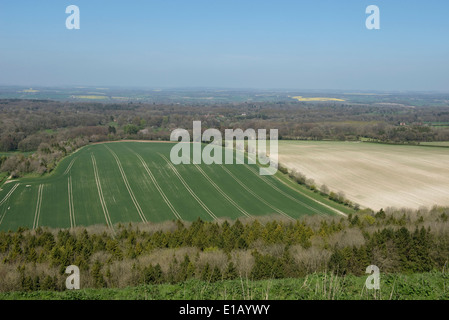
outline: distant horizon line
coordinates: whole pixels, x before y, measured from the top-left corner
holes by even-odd
[[[9,87],[14,88],[34,88],[51,89],[55,88],[74,89],[101,89],[105,90],[114,89],[123,89],[131,90],[135,89],[144,90],[167,90],[171,91],[178,90],[194,91],[205,90],[215,90],[238,91],[272,91],[276,92],[280,91],[287,92],[291,91],[296,92],[338,92],[344,94],[377,92],[382,93],[449,93],[449,88],[447,91],[441,90],[426,90],[406,89],[402,90],[394,89],[389,90],[383,89],[328,89],[294,88],[272,88],[250,87],[201,86],[135,86],[113,85],[43,85],[31,84],[27,85],[11,84],[0,84],[0,88],[5,88]]]

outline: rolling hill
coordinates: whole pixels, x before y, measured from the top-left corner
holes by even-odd
[[[229,219],[276,214],[292,220],[310,214],[333,215],[346,209],[334,203],[292,183],[279,178],[280,172],[275,176],[260,176],[256,165],[239,164],[229,165],[173,165],[169,159],[172,143],[144,142],[132,142],[128,141],[88,145],[65,158],[51,174],[37,178],[25,178],[9,182],[3,185],[0,194],[0,230],[15,230],[20,227],[36,228],[42,226],[61,228],[106,224],[113,230],[115,224],[130,222],[159,222],[176,219],[192,221],[198,218],[205,220]]]

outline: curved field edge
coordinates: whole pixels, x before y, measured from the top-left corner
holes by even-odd
[[[286,185],[290,188],[303,195],[311,198],[315,201],[317,201],[329,207],[337,214],[345,216],[355,212],[355,210],[348,207],[340,204],[328,199],[328,197],[320,195],[318,192],[314,192],[304,186],[300,185],[287,176],[287,175],[280,172],[277,172],[275,176],[280,182]]]
[[[368,290],[365,286],[367,276],[359,276],[347,275],[342,277],[331,273],[318,273],[299,278],[271,279],[254,281],[245,278],[241,279],[210,282],[199,280],[190,280],[176,284],[165,284],[143,285],[135,287],[117,288],[108,288],[54,291],[14,292],[0,293],[0,300],[229,300],[385,300],[449,300],[449,274],[445,272],[430,272],[429,273],[399,274],[380,275],[380,290]]]
[[[142,221],[160,222],[176,218],[192,221],[199,217],[206,220],[218,213],[217,218],[240,218],[246,212],[256,216],[283,212],[295,219],[305,214],[312,214],[319,210],[322,214],[333,215],[338,211],[348,213],[353,212],[296,184],[287,177],[278,172],[275,177],[258,177],[249,166],[243,165],[226,166],[237,176],[241,178],[258,194],[271,204],[269,208],[254,197],[237,184],[222,168],[205,165],[199,169],[193,165],[183,165],[174,167],[167,164],[163,154],[168,155],[170,148],[169,143],[122,141],[84,146],[62,160],[53,173],[37,178],[24,178],[6,183],[0,193],[0,229],[15,229],[19,227],[28,227],[47,226],[59,228],[67,228],[74,227],[74,221],[81,226],[100,224],[108,224],[111,228],[118,223]],[[153,171],[159,184],[155,186],[154,179],[150,179]],[[40,184],[44,186],[43,193],[36,191]],[[91,162],[94,154],[96,167]],[[269,184],[264,184],[263,179],[268,179]],[[179,212],[179,216],[173,215],[173,211]],[[218,183],[218,188],[214,188],[214,183]],[[200,170],[206,170],[204,176]],[[239,193],[245,193],[244,197]],[[290,182],[289,186],[284,184]]]

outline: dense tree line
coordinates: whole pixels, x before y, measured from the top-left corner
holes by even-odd
[[[106,229],[99,228],[68,230],[54,230],[43,228],[32,230],[20,229],[15,232],[0,232],[0,275],[3,279],[0,290],[65,290],[65,267],[73,264],[79,266],[82,276],[82,287],[118,287],[154,283],[178,283],[195,277],[209,282],[240,278],[257,279],[300,277],[315,272],[332,271],[341,275],[348,274],[362,275],[368,265],[376,264],[383,273],[403,273],[424,272],[444,269],[449,259],[449,237],[448,218],[449,208],[433,208],[432,210],[411,212],[382,210],[378,212],[362,211],[354,216],[329,218],[311,217],[293,222],[274,219],[240,221],[206,222],[199,219],[191,223],[176,221],[160,225],[146,224],[117,225],[115,235]]]
[[[310,104],[302,102],[278,102],[211,104],[204,105],[194,104],[182,104],[129,103],[113,104],[88,102],[84,103],[30,100],[0,100],[0,152],[10,151],[35,152],[35,156],[17,155],[7,161],[3,157],[0,161],[0,170],[18,176],[31,172],[43,173],[52,171],[56,162],[76,148],[92,142],[126,139],[169,140],[171,131],[177,128],[192,130],[193,120],[202,121],[202,129],[217,128],[224,134],[224,130],[229,128],[278,129],[280,139],[345,140],[369,139],[373,141],[396,143],[418,143],[422,141],[449,141],[449,128],[444,126],[433,127],[426,124],[431,122],[449,123],[449,108],[441,107],[420,107],[408,108],[396,105],[379,106],[373,105],[350,105],[342,103],[330,103]]]
[[[366,136],[382,140],[423,141],[431,139],[446,140],[448,131],[444,128],[437,129],[423,124],[432,122],[449,123],[449,108],[441,107],[420,107],[408,108],[397,106],[353,105],[331,103],[311,104],[300,102],[258,103],[243,103],[208,105],[186,104],[182,105],[133,103],[111,104],[24,100],[0,100],[0,151],[35,151],[41,142],[48,142],[53,139],[71,139],[81,136],[89,137],[94,135],[103,140],[110,138],[110,133],[121,138],[131,135],[143,138],[168,139],[170,131],[177,127],[191,129],[193,120],[201,120],[204,128],[216,128],[222,130],[226,128],[278,128],[282,137],[296,139],[346,138]],[[102,131],[94,131],[92,127],[102,127]],[[399,126],[403,122],[408,126]]]

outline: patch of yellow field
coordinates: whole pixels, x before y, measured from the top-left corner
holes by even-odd
[[[39,90],[35,90],[31,88],[27,89],[25,89],[21,91],[18,92],[30,93],[34,93],[39,92]]]
[[[106,96],[98,95],[77,95],[72,97],[75,97],[73,98],[84,99],[104,99],[108,98]]]
[[[295,96],[291,98],[298,100],[299,101],[313,102],[316,101],[344,101],[346,100],[335,98],[317,97],[310,97],[308,98],[300,96]]]

